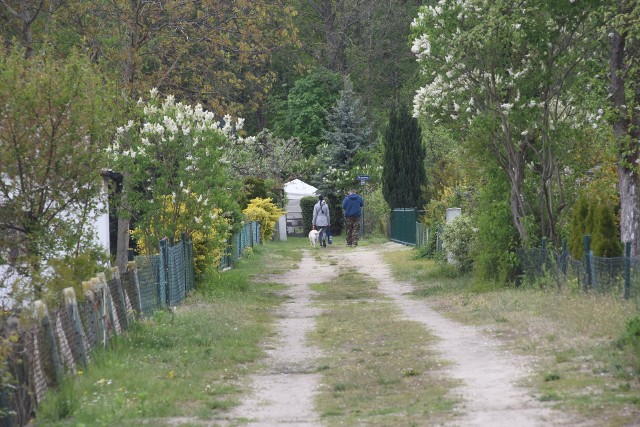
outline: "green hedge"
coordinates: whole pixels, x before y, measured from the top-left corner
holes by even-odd
[[[305,196],[300,199],[300,205],[302,213],[302,217],[304,229],[304,235],[308,234],[312,227],[313,211],[314,206],[318,202],[318,198],[314,196]]]
[[[333,195],[329,195],[326,200],[329,207],[330,223],[332,235],[340,235],[343,228],[343,213],[341,205],[342,204],[342,200]],[[318,198],[314,196],[307,196],[300,199],[300,205],[302,213],[304,229],[304,233],[306,234],[312,229],[313,209],[318,200]]]

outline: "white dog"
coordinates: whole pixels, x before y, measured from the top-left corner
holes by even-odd
[[[315,248],[318,241],[319,231],[314,229],[312,229],[309,233],[308,235],[311,246]]]

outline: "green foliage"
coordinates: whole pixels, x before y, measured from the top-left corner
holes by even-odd
[[[427,173],[427,188],[426,195],[429,200],[440,199],[452,191],[457,192],[456,189],[465,186],[467,173],[466,168],[469,164],[469,159],[465,158],[460,151],[460,139],[454,137],[454,132],[448,128],[424,119],[420,121],[422,130],[423,144],[425,148],[425,166]],[[458,202],[448,206],[457,206],[464,207]]]
[[[248,205],[250,200],[258,197],[264,199],[268,198],[268,193],[267,186],[264,179],[249,176],[245,178],[243,182],[242,193],[242,197],[240,201],[240,205],[244,210]]]
[[[105,254],[96,248],[96,250],[79,254],[75,256],[66,256],[62,258],[57,258],[49,260],[47,264],[53,271],[53,274],[48,274],[45,276],[38,275],[33,279],[42,283],[42,287],[46,290],[44,298],[50,308],[62,306],[62,290],[69,287],[74,288],[76,299],[81,302],[84,301],[84,291],[82,287],[82,282],[86,281],[96,276],[99,272],[103,272],[108,264]]]
[[[344,78],[344,89],[340,91],[340,95],[336,103],[332,108],[327,119],[328,130],[324,131],[324,138],[331,148],[331,162],[330,166],[337,169],[348,169],[354,164],[354,158],[358,151],[364,148],[368,145],[371,129],[366,123],[366,116],[360,100],[354,92],[351,82],[348,78]]]
[[[262,243],[271,240],[275,231],[275,226],[279,218],[286,213],[286,212],[274,204],[270,198],[265,199],[257,198],[253,198],[250,202],[246,209],[243,210],[243,214],[251,221],[258,221],[260,224],[260,236]]]
[[[318,201],[318,198],[314,196],[305,196],[300,199],[300,205],[302,216],[304,231],[305,236],[312,229],[313,209],[315,205]],[[333,222],[333,212],[330,211],[330,215]]]
[[[92,229],[88,226],[97,207],[102,186],[101,169],[107,165],[104,152],[111,139],[111,126],[117,113],[112,96],[112,89],[104,83],[103,77],[87,57],[75,51],[66,59],[61,60],[47,53],[24,60],[24,51],[0,49],[0,179],[2,206],[0,210],[0,252],[6,257],[9,250],[19,252],[15,265],[23,274],[29,274],[30,269],[39,270],[41,260],[59,257],[61,253],[83,252],[92,244]]]
[[[365,208],[364,225],[366,233],[373,233],[388,236],[390,230],[388,229],[391,211],[382,193],[382,188],[380,186],[372,192],[365,195]]]
[[[474,280],[479,283],[493,283],[500,286],[515,282],[517,276],[518,259],[514,249],[519,245],[518,235],[513,223],[507,193],[508,184],[506,179],[498,170],[494,168],[488,180],[480,190],[476,201],[477,205],[474,216],[476,225],[478,229],[476,244],[473,252],[474,264]]]
[[[553,2],[526,0],[514,8],[512,2],[481,0],[470,2],[442,2],[423,5],[412,27],[415,31],[412,49],[423,68],[424,83],[414,97],[414,114],[456,130],[463,138],[464,147],[483,161],[499,166],[509,182],[512,221],[523,240],[537,240],[541,234],[558,242],[564,209],[567,205],[566,191],[576,180],[577,163],[573,162],[581,142],[596,133],[599,100],[590,105],[592,76],[599,73],[598,54],[602,50],[596,29],[601,28],[601,1],[586,0],[577,8],[569,2]]]
[[[471,271],[473,265],[472,250],[476,238],[476,234],[473,228],[470,216],[463,214],[445,224],[442,237],[443,241],[443,248],[447,254],[449,254],[454,262],[462,272],[466,272]]]
[[[231,172],[232,176],[242,179],[253,177],[258,179],[271,180],[278,182],[286,182],[292,177],[297,175],[298,171],[305,168],[301,141],[296,138],[282,138],[275,136],[269,129],[264,129],[255,136],[231,140],[224,157],[232,164]]]
[[[634,374],[640,378],[640,317],[637,316],[628,321],[624,332],[617,342],[617,346],[622,350],[626,351],[627,361],[634,370]]]
[[[409,114],[406,108],[391,111],[388,127],[385,132],[384,142],[385,146],[383,161],[383,185],[382,189],[384,197],[391,209],[400,208],[420,207],[424,205],[422,194],[426,184],[426,176],[424,166],[425,151],[422,145],[421,130],[416,119]]]
[[[211,267],[217,267],[226,249],[231,227],[228,218],[222,215],[222,209],[212,207],[210,211],[199,211],[197,217],[188,216],[189,209],[199,205],[193,193],[187,200],[183,199],[177,204],[171,196],[163,196],[159,204],[162,210],[154,213],[154,221],[149,223],[141,222],[137,223],[131,235],[136,242],[138,252],[145,255],[150,255],[158,253],[160,240],[168,238],[170,242],[178,242],[184,237],[193,241],[195,273],[200,275]]]
[[[324,199],[326,200],[330,210],[331,228],[332,235],[340,235],[344,227],[344,217],[342,207],[342,203],[343,199],[340,195],[331,193]]]
[[[297,81],[289,93],[287,103],[285,118],[276,124],[276,129],[279,135],[293,136],[298,138],[302,141],[304,154],[308,156],[316,153],[316,147],[324,141],[323,134],[327,126],[327,114],[338,98],[342,83],[340,75],[323,68],[317,68],[305,77]]]
[[[165,236],[176,241],[182,232],[190,236],[197,232],[206,237],[221,226],[220,215],[232,226],[238,226],[242,218],[237,201],[240,197],[240,181],[230,179],[229,165],[223,155],[231,140],[236,138],[233,132],[241,127],[242,121],[233,122],[229,116],[225,116],[223,128],[212,113],[202,109],[201,105],[192,106],[174,101],[173,95],[161,100],[156,91],[152,91],[150,100],[146,103],[140,102],[137,116],[118,129],[115,141],[111,150],[115,166],[124,173],[124,203],[119,207],[136,216],[136,226],[147,234],[147,248],[157,248],[157,240]],[[217,237],[223,237],[222,229],[215,233]]]
[[[568,246],[573,258],[580,259],[585,256],[583,238],[586,234],[591,236],[591,249],[596,256],[611,257],[621,256],[623,248],[620,238],[618,222],[614,209],[610,205],[610,200],[602,199],[592,193],[582,193],[572,210]]]
[[[79,409],[80,403],[80,398],[75,388],[75,378],[68,378],[63,383],[55,392],[48,393],[43,401],[37,406],[37,414],[38,420],[52,422],[59,422],[69,418]]]

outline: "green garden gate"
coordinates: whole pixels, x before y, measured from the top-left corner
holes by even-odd
[[[415,208],[398,208],[392,210],[391,217],[391,240],[399,243],[416,246],[416,224],[418,220],[418,210]]]

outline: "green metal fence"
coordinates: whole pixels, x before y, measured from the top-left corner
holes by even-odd
[[[397,209],[393,209],[391,213],[391,240],[400,243],[410,245],[416,245],[416,226],[418,218],[418,210],[414,208],[399,208]]]

